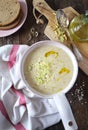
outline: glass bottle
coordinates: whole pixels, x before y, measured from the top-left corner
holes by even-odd
[[[74,18],[73,19],[70,23],[69,27],[69,31],[71,36],[74,41],[79,42],[88,42],[88,11],[87,9],[86,14],[81,14],[78,16],[77,16]]]

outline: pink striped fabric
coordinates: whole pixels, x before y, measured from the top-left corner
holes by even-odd
[[[20,98],[19,104],[21,105],[25,105],[26,103],[25,97],[21,92],[17,90],[13,87],[11,88],[13,92],[19,96]]]
[[[8,65],[9,70],[10,69],[15,65],[16,61],[16,56],[19,49],[19,45],[13,45],[9,56]],[[22,124],[20,123],[19,123],[16,125],[13,124],[10,120],[5,108],[3,103],[4,102],[0,101],[0,110],[5,117],[11,124],[16,130],[26,130]],[[11,89],[14,93],[20,97],[19,105],[20,104],[21,105],[25,105],[26,103],[24,95],[20,92],[18,91],[12,86]]]
[[[13,45],[12,49],[10,53],[8,64],[9,69],[10,69],[15,65],[16,61],[16,55],[19,48],[19,45]]]
[[[0,99],[0,110],[1,112],[4,116],[11,124],[16,130],[26,130],[26,128],[24,128],[24,126],[20,123],[19,123],[16,125],[12,124],[12,123],[9,118],[5,108],[3,103]]]

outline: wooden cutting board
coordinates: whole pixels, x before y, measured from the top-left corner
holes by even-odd
[[[56,12],[43,0],[33,0],[33,7],[39,12],[47,18],[48,22],[48,23],[44,31],[44,34],[47,35],[48,38],[55,41],[60,41],[59,37],[58,36],[55,32],[56,26],[58,23],[56,17]],[[83,59],[82,61],[78,61],[79,66],[88,76],[88,43],[77,43],[79,42],[75,43],[75,44],[78,48],[81,53],[82,53]],[[66,7],[68,8],[64,8],[63,10],[66,14],[69,19],[70,22],[75,16],[79,15],[79,13],[71,7]],[[68,40],[64,40],[66,41],[62,43],[69,47],[71,46],[69,46],[70,44],[69,45],[70,41],[68,38]]]

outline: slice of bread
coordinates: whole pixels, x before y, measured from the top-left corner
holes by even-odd
[[[20,6],[20,2],[19,4],[18,0],[0,0],[0,26],[5,26],[11,23],[16,20],[20,12],[21,7]]]
[[[0,30],[7,30],[11,29],[15,27],[19,24],[21,20],[23,15],[22,10],[21,10],[19,15],[16,20],[9,24],[4,26],[0,26]]]

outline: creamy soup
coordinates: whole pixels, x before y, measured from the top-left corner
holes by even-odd
[[[26,81],[35,89],[40,92],[44,94],[53,94],[58,92],[65,88],[68,85],[72,78],[73,74],[73,65],[71,60],[67,53],[61,49],[57,47],[50,45],[45,45],[47,46],[42,46],[37,48],[29,54],[24,64],[24,73]]]

